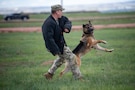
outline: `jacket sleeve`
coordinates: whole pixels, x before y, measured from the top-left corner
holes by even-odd
[[[43,30],[43,34],[46,46],[46,47],[48,50],[49,51],[54,55],[61,53],[60,52],[59,48],[58,47],[55,42],[53,35],[54,35],[53,26],[54,28],[54,26],[50,24],[49,23],[48,28],[45,28],[44,26]],[[44,31],[44,29],[45,29],[45,30]]]
[[[64,21],[64,29],[68,29],[69,30],[68,34],[71,30],[72,26],[71,20],[70,22],[69,19],[67,17],[63,16],[62,17]]]

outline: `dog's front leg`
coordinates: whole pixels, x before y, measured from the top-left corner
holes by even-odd
[[[115,49],[110,49],[104,48],[97,44],[92,47],[98,50],[109,52],[111,52]]]
[[[100,40],[92,40],[93,44],[92,42],[92,45],[95,45],[99,43],[103,43],[106,44],[107,42],[108,41]]]
[[[103,40],[97,40],[97,43],[102,43],[107,44],[107,41]]]

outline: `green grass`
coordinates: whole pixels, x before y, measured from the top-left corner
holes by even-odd
[[[41,27],[43,23],[42,21],[40,22],[30,22],[24,21],[18,22],[14,22],[10,21],[12,22],[4,22],[0,24],[0,28],[2,28],[7,27],[5,28],[10,27]]]
[[[95,38],[100,39],[108,41],[108,44],[100,44],[101,46],[109,48],[113,48],[115,49],[112,53],[108,53],[100,51],[93,50],[84,56],[82,58],[82,62],[81,71],[84,77],[85,82],[79,81],[77,81],[73,79],[71,72],[66,74],[61,78],[59,78],[59,74],[60,72],[64,67],[64,65],[57,70],[56,73],[51,81],[46,80],[43,76],[44,73],[48,70],[51,65],[41,65],[43,62],[52,60],[57,58],[53,56],[45,49],[44,42],[42,37],[42,33],[35,33],[37,32],[29,33],[0,33],[0,86],[0,90],[134,90],[135,88],[135,61],[134,57],[135,53],[135,41],[134,43],[135,37],[135,28],[125,28],[123,29],[115,29],[95,30]],[[82,33],[81,31],[73,31],[70,33],[65,35],[66,40],[69,47],[73,50],[78,43]]]
[[[73,18],[71,19],[78,18],[78,20],[72,20],[72,24],[75,25],[82,25],[84,23],[88,22],[88,20],[91,20],[94,25],[99,24],[120,24],[131,23],[135,23],[135,12],[119,13],[107,13],[91,12],[77,12],[79,13],[75,12],[77,13],[65,13],[63,14],[69,18]],[[49,15],[50,14],[30,14],[30,20],[36,20],[34,21],[11,21],[5,22],[7,21],[2,21],[2,17],[0,14],[0,25],[1,29],[3,27],[41,27],[44,21]],[[120,16],[126,16],[126,18],[121,18]],[[118,18],[114,18],[116,17],[118,16],[120,17]],[[111,17],[107,19],[105,17]],[[112,18],[113,16],[113,20]],[[83,19],[84,18],[86,19]]]
[[[120,16],[127,15],[134,16],[135,12],[127,12],[113,13],[107,13],[93,12],[77,12],[73,13],[64,13],[64,15],[65,15],[72,18],[73,16],[75,18],[82,17],[80,18],[85,17],[107,17],[110,16],[108,17],[113,16]]]
[[[129,16],[134,16],[135,12],[127,12],[113,13],[107,13],[93,12],[80,12],[66,13],[65,12],[62,14],[70,18],[76,18],[89,17],[106,17],[110,16],[108,17],[117,16],[126,16],[124,15]],[[50,14],[51,13],[46,13],[44,14],[30,14],[30,19],[43,19],[47,18]],[[0,20],[3,20],[3,15],[0,15]]]
[[[81,16],[86,17],[91,17],[95,16],[98,17],[103,16],[101,17],[112,16],[119,16],[117,15],[121,16],[126,15],[134,16],[135,12],[125,12],[111,13],[107,13],[93,12],[78,12],[68,13],[64,12],[63,14],[68,17],[72,18],[73,17],[77,18],[78,17],[83,17]],[[30,18],[33,19],[42,19],[46,18],[51,14],[49,13],[41,14],[43,13],[39,14],[30,14]],[[4,19],[3,18],[2,14],[1,16],[0,14],[0,20]]]
[[[17,22],[19,21],[14,22],[10,21],[11,22],[6,22],[0,23],[0,27],[2,28],[3,27],[41,27],[43,23],[43,21],[37,21],[39,22],[35,21],[33,22],[25,21]],[[131,23],[135,23],[135,20],[132,18],[126,18],[122,19],[113,19],[101,20],[103,19],[99,20],[91,20],[93,25],[101,25],[116,24],[124,24]],[[76,21],[72,21],[72,25],[81,25],[88,22],[88,20],[78,20]]]

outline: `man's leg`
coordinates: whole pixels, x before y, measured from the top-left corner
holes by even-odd
[[[53,63],[53,64],[49,70],[47,71],[49,72],[44,75],[46,78],[47,79],[52,79],[53,76],[55,71],[57,70],[57,68],[61,66],[64,62],[64,58],[62,56],[61,58],[61,54]]]
[[[78,65],[77,64],[75,59],[76,59],[75,53],[74,55],[71,50],[67,47],[64,47],[64,55],[65,61],[66,59],[69,64],[71,70],[75,79],[80,79],[82,76]]]
[[[69,60],[69,64],[72,72],[75,79],[80,79],[82,76],[78,65],[77,64],[75,58],[74,60],[75,56],[72,57],[71,57],[67,60]]]

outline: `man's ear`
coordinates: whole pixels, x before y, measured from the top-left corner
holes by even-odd
[[[84,28],[85,26],[83,23],[82,27]]]

